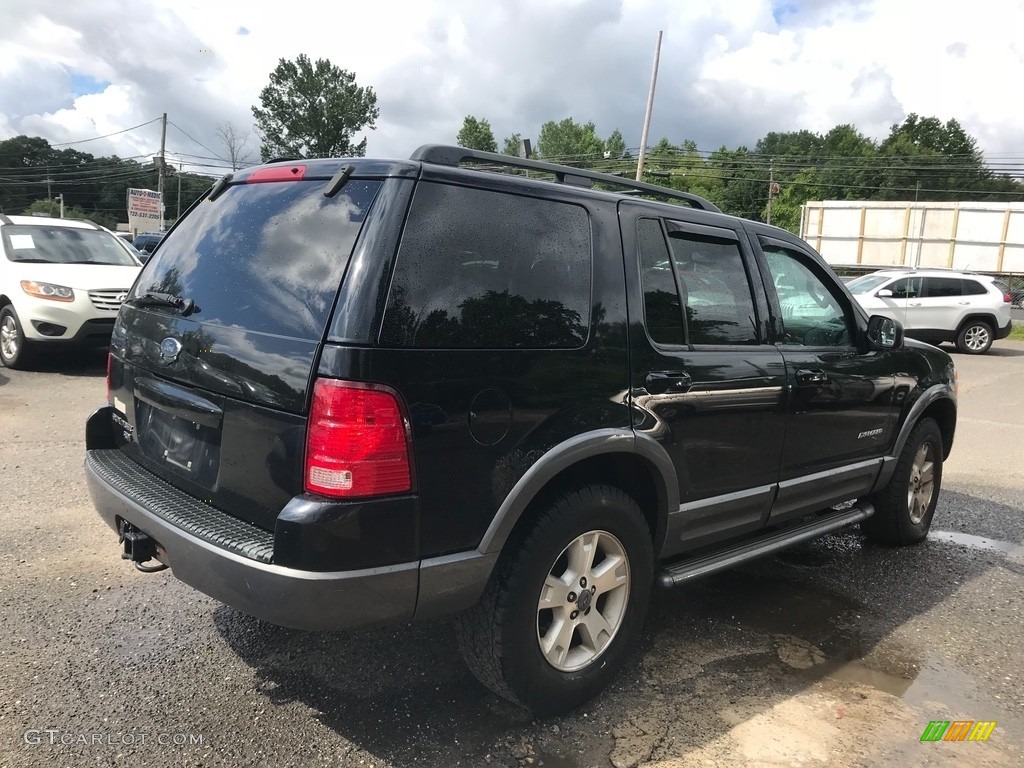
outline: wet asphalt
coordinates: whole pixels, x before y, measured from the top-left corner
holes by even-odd
[[[447,622],[342,633],[306,633],[274,627],[233,611],[177,582],[169,572],[142,575],[120,559],[116,538],[91,509],[82,472],[84,420],[104,398],[103,354],[64,354],[27,373],[0,368],[0,717],[0,766],[236,766],[547,766],[551,768],[718,765],[1024,765],[1024,362],[1024,344],[1000,342],[991,354],[978,358],[955,355],[961,379],[960,422],[933,528],[938,533],[918,547],[895,549],[868,544],[855,528],[673,591],[656,591],[642,641],[627,669],[605,693],[574,715],[538,721],[482,688],[462,664]],[[919,738],[929,720],[996,720],[991,740],[983,744],[920,744]]]

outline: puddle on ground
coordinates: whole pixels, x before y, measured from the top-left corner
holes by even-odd
[[[936,713],[967,716],[981,708],[988,710],[992,703],[984,693],[979,690],[974,679],[954,667],[930,661],[920,665],[904,665],[909,677],[880,670],[860,660],[855,660],[832,669],[826,674],[827,678],[845,685],[864,685],[900,698],[908,705],[923,711],[935,711],[937,706],[946,711]]]
[[[972,548],[998,552],[1014,555],[1024,554],[1024,545],[995,539],[991,539],[961,532],[939,531],[931,530],[928,535],[928,539]]]

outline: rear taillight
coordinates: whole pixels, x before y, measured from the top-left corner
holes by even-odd
[[[307,433],[305,467],[305,488],[308,492],[335,497],[365,497],[408,492],[412,489],[408,424],[396,394],[382,386],[322,378],[315,381]]]
[[[1003,297],[1004,304],[1005,303],[1012,303],[1013,299],[1012,295],[1008,292],[1004,292]]]

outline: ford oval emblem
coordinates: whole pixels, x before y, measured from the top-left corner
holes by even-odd
[[[173,337],[168,337],[163,339],[160,345],[160,353],[161,361],[165,363],[170,363],[176,360],[182,348],[181,342]]]

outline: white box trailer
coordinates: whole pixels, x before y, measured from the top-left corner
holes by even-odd
[[[949,268],[958,270],[994,273],[1024,273],[1024,202],[966,202],[808,201],[802,208],[800,236],[816,249],[832,267],[871,269],[896,267]]]

